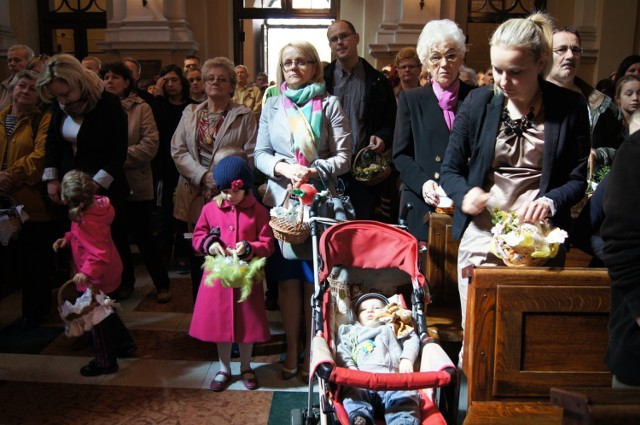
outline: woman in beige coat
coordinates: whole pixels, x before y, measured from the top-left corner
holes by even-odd
[[[235,103],[231,100],[236,83],[236,74],[233,63],[228,58],[219,57],[205,61],[202,69],[207,100],[200,104],[187,106],[172,139],[171,153],[180,174],[176,194],[174,217],[188,228],[193,228],[200,214],[203,205],[219,193],[212,174],[216,165],[224,156],[235,155],[244,157],[252,169],[254,168],[253,157],[257,133],[256,121],[250,109]],[[191,277],[194,300],[201,280],[203,257],[195,257],[195,252],[190,252]]]
[[[126,200],[124,207],[124,213],[126,230],[138,247],[144,263],[156,288],[158,303],[166,303],[171,299],[169,275],[161,259],[156,245],[153,239],[152,230],[150,225],[154,196],[151,160],[155,157],[158,150],[159,140],[158,132],[151,108],[146,102],[136,95],[132,88],[134,81],[131,76],[129,68],[121,62],[105,64],[100,70],[100,74],[104,81],[106,90],[118,96],[128,117],[128,146],[127,155],[124,166],[125,175],[130,188],[130,193]],[[121,287],[118,292],[134,289]]]

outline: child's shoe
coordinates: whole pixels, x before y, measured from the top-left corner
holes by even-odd
[[[231,375],[228,373],[222,371],[218,371],[216,375],[210,384],[210,388],[212,391],[219,392],[225,390],[231,381]],[[220,379],[216,379],[219,375]]]
[[[111,366],[105,367],[104,368],[97,365],[97,363],[95,360],[91,360],[87,365],[83,366],[80,370],[80,375],[87,377],[97,376],[107,374],[111,374],[117,372],[119,368],[117,363]]]

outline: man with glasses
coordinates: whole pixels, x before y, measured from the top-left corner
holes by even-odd
[[[592,167],[591,171],[596,172],[604,165],[610,165],[616,150],[623,140],[623,128],[622,117],[616,104],[607,96],[597,90],[577,76],[583,52],[581,45],[581,38],[578,30],[572,27],[562,27],[554,30],[553,41],[553,64],[547,80],[557,85],[582,93],[587,100],[590,120],[591,140],[591,152],[590,163]]]
[[[379,154],[391,150],[392,146],[396,112],[396,102],[391,84],[386,77],[358,55],[357,48],[360,38],[351,22],[340,20],[333,23],[327,31],[329,45],[336,60],[325,67],[324,74],[327,90],[332,94],[338,97],[350,123],[353,139],[353,158],[364,146],[370,146],[373,151]],[[388,179],[374,186],[366,186],[356,180],[350,172],[342,178],[346,183],[346,194],[350,196],[358,219],[379,219],[390,222],[396,222],[396,217],[375,216],[374,212],[384,192],[398,190],[390,185]],[[384,193],[385,198],[389,199],[391,193]]]
[[[11,103],[9,87],[15,75],[26,68],[26,66],[29,60],[34,57],[34,51],[28,46],[20,44],[18,45],[14,45],[8,48],[7,53],[7,57],[8,67],[11,75],[6,79],[0,83],[0,110],[1,110]]]
[[[396,55],[395,61],[400,81],[400,84],[394,90],[396,99],[398,99],[400,92],[409,89],[419,87],[420,83],[419,77],[421,72],[422,66],[415,47],[407,47],[400,50]]]

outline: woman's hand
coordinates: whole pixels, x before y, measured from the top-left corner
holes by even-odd
[[[8,194],[12,189],[14,185],[14,183],[13,179],[10,174],[6,171],[2,171],[1,173],[0,171],[0,194]]]
[[[220,192],[215,184],[213,177],[213,173],[207,171],[203,176],[200,183],[201,192],[205,200],[207,201],[211,200],[214,196],[218,195]]]
[[[61,188],[60,181],[56,179],[51,180],[47,181],[47,192],[50,200],[55,203],[58,204],[62,204],[62,202],[60,196],[60,192]]]
[[[68,241],[64,238],[59,238],[54,242],[53,247],[54,252],[59,252],[57,251],[61,248],[64,248],[68,246]]]
[[[226,251],[223,247],[219,242],[213,242],[213,243],[209,248],[208,250],[209,254],[214,256],[217,255],[221,255],[225,256],[227,255]]]
[[[490,194],[486,192],[479,187],[474,187],[464,196],[461,208],[462,212],[469,215],[475,216],[481,213],[486,207],[490,198]]]
[[[551,210],[551,207],[547,201],[542,199],[538,199],[526,203],[517,210],[517,214],[522,221],[527,222],[536,223],[540,221],[546,220]]]
[[[414,371],[413,363],[409,360],[405,358],[400,359],[399,368],[399,372],[402,373],[413,373]]]
[[[285,177],[291,180],[293,187],[296,188],[303,184],[308,182],[312,178],[317,177],[317,172],[315,169],[311,168],[298,164],[284,164],[287,166],[282,167],[281,174]]]
[[[422,189],[422,195],[424,200],[427,204],[435,207],[439,204],[440,200],[439,196],[436,192],[439,186],[434,180],[429,180],[423,184]]]

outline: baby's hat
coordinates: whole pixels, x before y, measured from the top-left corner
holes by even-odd
[[[253,183],[253,173],[245,160],[238,156],[227,156],[218,162],[214,170],[214,178],[220,191],[228,189],[238,190],[242,189],[247,190],[251,190]]]
[[[382,301],[382,302],[385,306],[389,304],[389,300],[383,295],[379,293],[375,293],[374,292],[370,293],[367,293],[362,295],[356,299],[354,305],[353,303],[355,316],[357,318],[358,313],[360,304],[367,299],[376,298]]]

